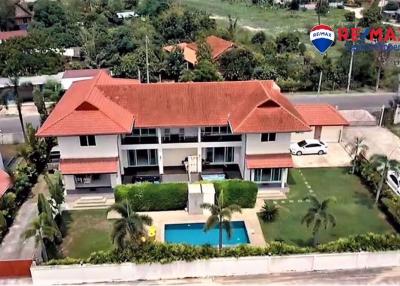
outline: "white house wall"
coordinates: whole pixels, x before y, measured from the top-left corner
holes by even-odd
[[[314,138],[315,128],[313,125],[311,128],[312,130],[308,132],[295,132],[291,133],[291,142],[295,143],[306,139],[312,139]]]
[[[164,149],[163,152],[163,165],[166,166],[180,166],[182,165],[182,161],[187,157],[193,155],[197,155],[197,148],[190,148],[186,149]]]
[[[80,146],[80,141],[79,136],[58,137],[58,143],[60,150],[60,154],[62,159],[75,158],[85,158],[118,157],[118,135],[100,135],[95,137],[96,141],[96,146]]]
[[[66,190],[74,190],[76,188],[75,185],[74,175],[63,175],[63,179],[64,185]]]
[[[261,142],[261,134],[247,134],[246,138],[246,154],[271,154],[288,153],[291,137],[291,133],[276,133],[276,140],[269,142]]]

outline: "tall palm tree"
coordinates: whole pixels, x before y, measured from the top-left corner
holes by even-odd
[[[26,240],[32,237],[36,238],[35,239],[35,248],[39,245],[41,246],[42,254],[44,261],[48,261],[48,256],[45,243],[45,239],[53,242],[57,239],[61,238],[61,233],[58,228],[53,222],[52,218],[51,218],[45,213],[41,213],[31,224],[29,228],[21,236]]]
[[[140,244],[142,238],[147,236],[145,225],[150,226],[152,223],[152,218],[147,215],[141,215],[133,211],[130,203],[126,200],[121,203],[116,203],[111,206],[108,210],[108,212],[115,211],[122,217],[114,222],[113,230],[111,237],[116,246],[121,249],[121,248],[125,247],[127,241],[128,242],[134,245]]]
[[[61,176],[59,172],[55,172],[53,180],[46,174],[44,178],[48,187],[50,196],[52,200],[55,204],[55,206],[57,209],[58,213],[61,213],[60,208],[61,205],[64,201],[64,189]]]
[[[378,186],[377,186],[375,203],[377,203],[379,200],[383,186],[383,185],[385,181],[389,170],[393,170],[398,171],[400,168],[400,164],[397,160],[391,159],[390,158],[390,154],[389,156],[378,154],[374,154],[370,159],[371,164],[375,170],[376,170],[380,173],[381,177]]]
[[[306,223],[306,227],[310,227],[312,224],[313,245],[316,246],[318,242],[318,235],[320,231],[322,225],[326,230],[330,223],[332,227],[336,227],[336,220],[334,216],[330,212],[329,214],[328,208],[330,203],[336,199],[332,198],[328,198],[320,202],[315,195],[311,195],[307,197],[310,201],[311,205],[306,214],[301,221],[302,224]]]
[[[356,169],[357,164],[361,156],[364,157],[366,156],[366,152],[367,152],[369,148],[367,144],[365,142],[365,138],[363,137],[355,137],[352,142],[349,143],[345,146],[351,149],[349,150],[350,154],[353,158],[353,164],[351,173],[354,174]]]
[[[210,211],[211,213],[206,222],[204,228],[205,232],[213,228],[218,224],[219,230],[219,251],[221,251],[223,243],[222,236],[223,230],[224,228],[227,233],[229,240],[232,235],[232,230],[231,221],[232,215],[235,211],[241,213],[241,207],[235,204],[232,204],[228,206],[224,206],[223,195],[223,190],[221,190],[220,194],[215,204],[203,203],[201,207]]]

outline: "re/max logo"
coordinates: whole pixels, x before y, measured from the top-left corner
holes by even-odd
[[[350,40],[354,42],[358,42],[360,40],[366,40],[382,42],[393,42],[400,41],[400,28],[394,29],[390,26],[385,28],[380,27],[372,28],[364,28],[364,29],[357,27],[351,28],[343,27],[339,27],[337,31],[338,37],[338,41],[346,41]],[[397,34],[395,33],[397,29]]]

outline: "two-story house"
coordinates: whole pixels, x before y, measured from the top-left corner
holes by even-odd
[[[205,82],[141,84],[134,80],[112,78],[104,70],[92,79],[73,83],[36,134],[40,137],[57,137],[61,157],[60,168],[67,190],[78,190],[82,188],[113,187],[118,184],[142,181],[161,181],[240,178],[257,182],[266,186],[285,188],[289,168],[294,167],[289,150],[291,132],[306,132],[312,130],[293,105],[281,94],[278,86],[272,81]]]

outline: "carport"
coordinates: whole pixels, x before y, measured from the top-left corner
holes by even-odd
[[[295,106],[300,114],[310,126],[312,130],[307,132],[292,133],[291,138],[291,142],[298,142],[305,139],[316,139],[321,140],[327,143],[337,143],[341,141],[343,132],[343,127],[349,125],[346,119],[341,115],[337,109],[332,106],[328,104],[299,104]]]

